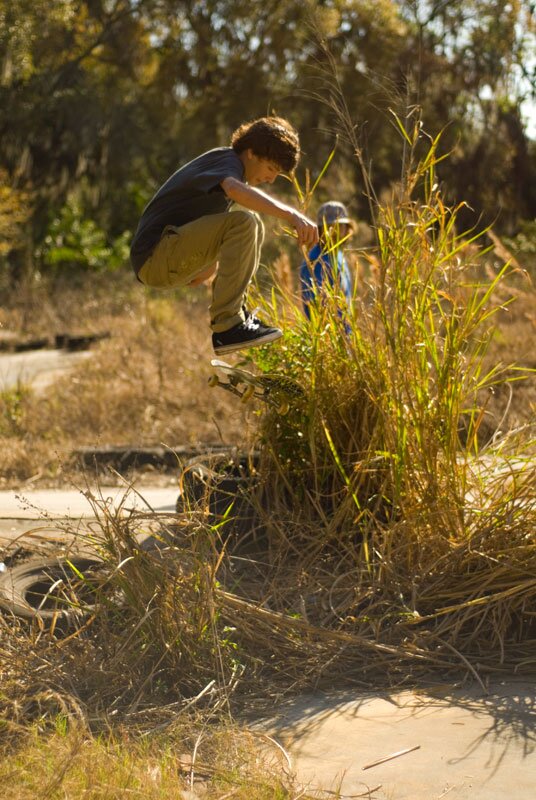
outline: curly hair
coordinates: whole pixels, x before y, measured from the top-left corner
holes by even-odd
[[[298,133],[286,119],[278,117],[264,117],[242,124],[231,136],[231,147],[239,154],[250,148],[257,157],[269,160],[279,165],[284,173],[292,173],[298,164],[300,156],[300,147]]]

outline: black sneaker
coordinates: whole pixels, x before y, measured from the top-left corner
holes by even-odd
[[[240,323],[228,330],[212,334],[213,349],[216,354],[221,354],[269,343],[281,337],[283,332],[278,328],[266,326],[253,314],[244,309],[246,318],[244,322]]]

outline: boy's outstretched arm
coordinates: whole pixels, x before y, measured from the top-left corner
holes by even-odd
[[[246,184],[233,177],[228,177],[221,182],[221,186],[229,199],[252,211],[267,214],[286,221],[292,225],[296,230],[299,246],[312,247],[318,240],[319,233],[317,225],[298,210],[279,201],[266,194],[262,191]]]

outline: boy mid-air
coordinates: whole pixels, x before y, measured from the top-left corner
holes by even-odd
[[[267,116],[242,125],[232,134],[230,147],[220,147],[204,153],[180,168],[160,187],[143,212],[131,246],[131,262],[138,279],[146,285],[159,288],[173,288],[202,283],[214,274],[210,312],[213,348],[217,355],[274,341],[283,334],[280,329],[266,325],[245,308],[245,299],[248,287],[259,265],[264,229],[258,213],[264,213],[285,221],[296,230],[298,246],[309,248],[318,241],[318,226],[298,210],[271,197],[256,187],[264,183],[272,184],[279,174],[293,172],[300,158],[299,135],[285,119]]]

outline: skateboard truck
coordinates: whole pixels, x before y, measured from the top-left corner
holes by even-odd
[[[208,382],[211,387],[218,386],[238,396],[242,403],[247,403],[254,397],[275,408],[279,414],[284,415],[290,410],[291,400],[303,397],[305,393],[302,387],[295,381],[287,376],[272,373],[257,375],[242,368],[236,367],[218,359],[213,359],[210,364],[218,370],[210,377]],[[220,374],[228,379],[222,381]]]

